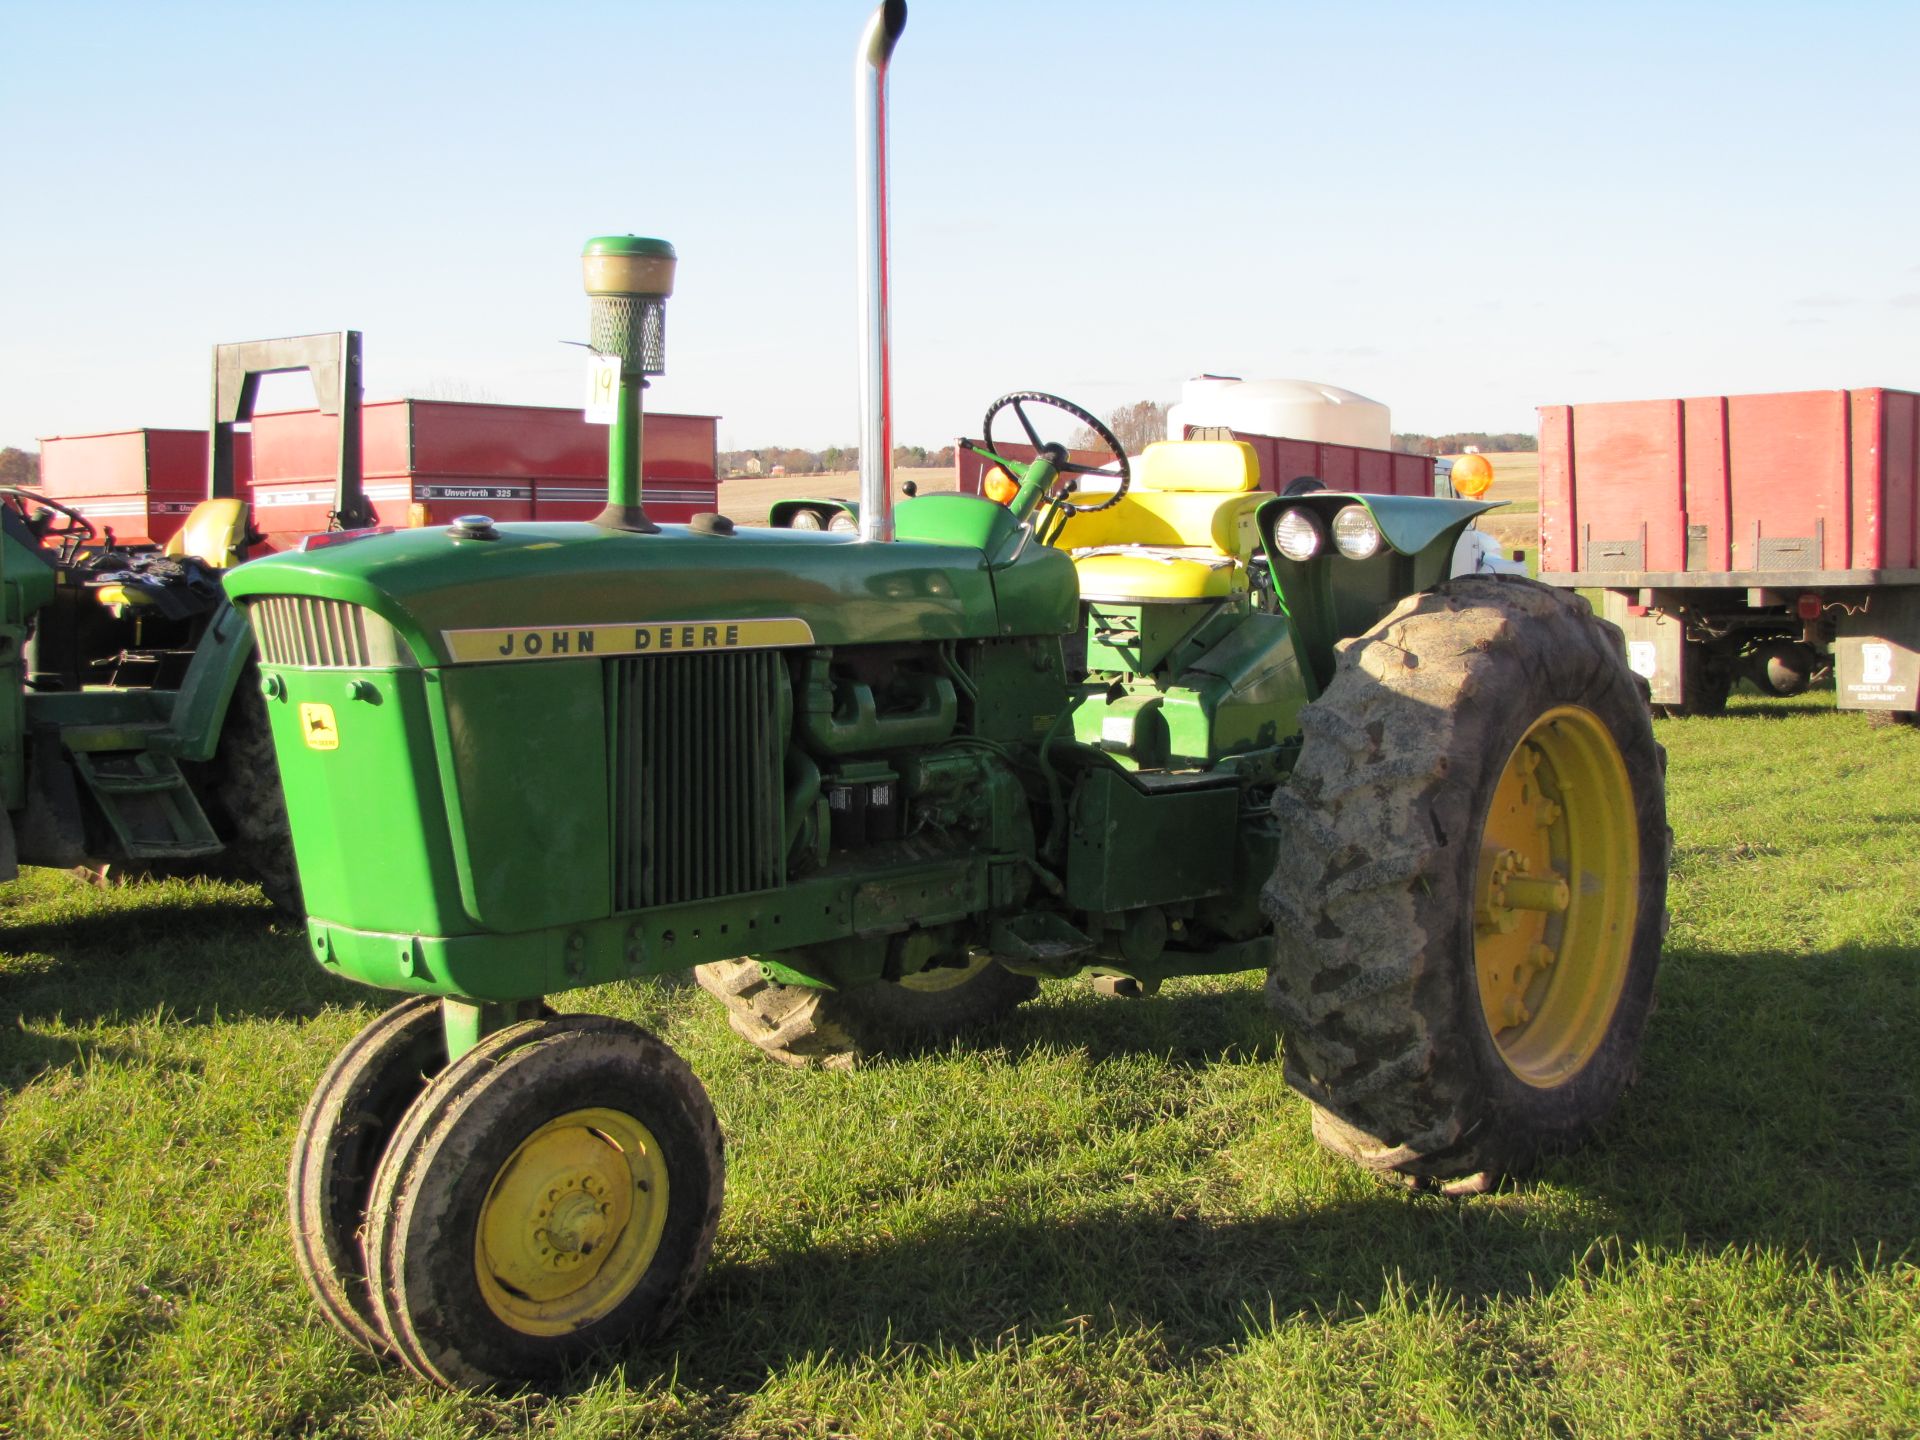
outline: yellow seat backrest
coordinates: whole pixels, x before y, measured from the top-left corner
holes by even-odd
[[[1244,493],[1258,489],[1260,476],[1257,454],[1249,443],[1237,441],[1194,441],[1161,441],[1147,445],[1132,461],[1132,489],[1163,492]]]
[[[1120,545],[1209,549],[1219,554],[1247,559],[1256,543],[1251,513],[1267,496],[1258,490],[1260,475],[1257,455],[1249,443],[1234,441],[1181,441],[1151,443],[1132,461],[1133,477],[1127,494],[1112,508],[1070,516],[1053,544],[1067,552]],[[1076,504],[1098,504],[1102,494],[1074,495]]]
[[[162,552],[167,556],[193,556],[213,569],[227,569],[240,563],[248,526],[248,507],[246,502],[235,498],[206,499],[196,504],[178,531],[167,540]]]

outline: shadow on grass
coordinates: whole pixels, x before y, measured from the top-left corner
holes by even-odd
[[[1015,1062],[1038,1052],[1083,1051],[1095,1062],[1131,1055],[1163,1056],[1194,1069],[1228,1061],[1279,1058],[1279,1032],[1257,986],[1222,991],[1185,989],[1175,980],[1159,995],[1137,999],[1108,999],[1096,996],[1085,980],[1054,983],[1000,1021],[945,1037],[907,1044],[866,1064],[910,1063],[918,1057],[955,1050],[999,1050]]]
[[[177,893],[140,901],[124,891],[109,905],[63,915],[65,896],[55,895],[0,912],[0,1067],[11,1068],[23,1025],[57,1018],[70,1024],[131,1022],[160,1013],[182,1023],[203,1023],[215,1017],[307,1017],[328,1006],[364,999],[370,993],[327,976],[309,955],[303,931],[262,904],[241,898],[194,898],[184,903]]]
[[[1365,1315],[1394,1293],[1477,1308],[1493,1298],[1533,1295],[1641,1248],[1706,1255],[1764,1247],[1832,1271],[1884,1270],[1915,1253],[1920,1211],[1920,950],[1847,949],[1816,955],[1670,952],[1638,1086],[1586,1150],[1548,1161],[1540,1177],[1487,1197],[1456,1201],[1380,1188],[1359,1198],[1266,1216],[1219,1218],[1117,1207],[1103,1216],[990,1215],[871,1242],[783,1252],[766,1261],[717,1266],[669,1342],[622,1358],[638,1375],[673,1355],[684,1378],[706,1389],[752,1388],[767,1373],[807,1356],[873,1357],[903,1346],[988,1346],[1008,1334],[1151,1326],[1176,1363],[1242,1341],[1278,1320]],[[1258,995],[1224,992],[1116,1006],[1091,1046],[1097,1053],[1168,1052],[1168,1034],[1193,1036],[1196,1064],[1246,1049]],[[1008,1045],[1088,1042],[1073,1003],[1038,1008],[999,1036]],[[1172,1008],[1172,1022],[1150,1019],[1152,1006]]]

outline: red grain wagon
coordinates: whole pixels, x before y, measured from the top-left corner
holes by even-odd
[[[361,408],[363,491],[378,524],[444,524],[460,513],[484,512],[499,521],[593,518],[606,503],[607,427],[587,423],[578,409],[411,399],[367,404]],[[251,491],[256,524],[273,550],[287,548],[307,534],[327,529],[334,498],[338,419],[315,410],[263,414],[254,419]],[[674,522],[717,508],[716,417],[653,412],[647,415],[643,501],[654,520]]]
[[[1650,682],[1655,702],[1693,714],[1718,711],[1735,679],[1746,678],[1773,694],[1796,694],[1832,665],[1841,707],[1912,712],[1920,691],[1920,396],[1891,388],[1858,389],[1541,407],[1541,579],[1604,591],[1604,613],[1627,633],[1631,662]]]
[[[1295,479],[1311,477],[1331,490],[1361,493],[1429,496],[1435,494],[1435,461],[1429,457],[1322,441],[1304,440],[1212,427],[1185,426],[1184,439],[1236,439],[1252,444],[1260,463],[1260,489],[1280,494]],[[957,487],[964,493],[979,494],[981,477],[989,463],[965,448],[957,450],[955,462]],[[1031,446],[1005,443],[997,451],[1012,460],[1031,460],[1035,452]],[[1110,463],[1111,457],[1101,450],[1072,451],[1073,459],[1090,464]]]
[[[206,431],[148,428],[86,435],[41,438],[39,492],[80,512],[101,531],[103,539],[120,546],[164,546],[199,500],[206,497],[208,438]],[[239,464],[246,465],[245,437],[239,437]]]

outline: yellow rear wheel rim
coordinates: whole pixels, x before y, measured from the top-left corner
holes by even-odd
[[[971,982],[989,966],[995,963],[990,955],[974,955],[964,966],[932,966],[901,978],[897,983],[901,988],[920,993],[936,993],[957,989]]]
[[[1628,971],[1639,908],[1639,843],[1631,778],[1612,734],[1591,710],[1563,705],[1538,717],[1503,766],[1482,833],[1475,901],[1474,967],[1483,1014],[1503,1061],[1520,1080],[1539,1088],[1552,1088],[1571,1080],[1594,1058],[1609,1031]]]
[[[667,1167],[655,1136],[633,1116],[607,1107],[571,1111],[540,1126],[522,1142],[496,1174],[481,1210],[475,1238],[474,1264],[481,1294],[498,1319],[527,1335],[564,1335],[607,1315],[631,1294],[651,1265],[661,1243],[669,1200]]]

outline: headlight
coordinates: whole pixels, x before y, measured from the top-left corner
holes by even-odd
[[[1313,558],[1323,547],[1326,537],[1324,525],[1312,511],[1304,507],[1293,507],[1282,513],[1274,528],[1275,544],[1286,558],[1297,563],[1303,563]]]
[[[816,511],[806,508],[801,508],[792,512],[787,518],[787,527],[802,530],[818,531],[823,528],[821,517]]]
[[[1345,507],[1336,514],[1332,525],[1334,544],[1344,556],[1358,560],[1369,558],[1377,552],[1382,542],[1382,535],[1376,522],[1363,505],[1353,504]]]
[[[830,531],[840,533],[851,533],[857,531],[858,523],[853,515],[843,509],[834,514],[827,527]]]

